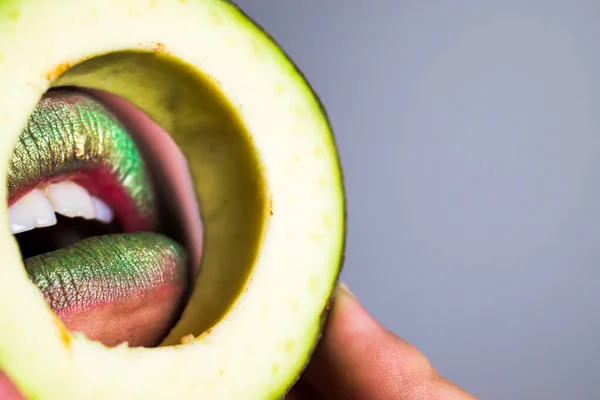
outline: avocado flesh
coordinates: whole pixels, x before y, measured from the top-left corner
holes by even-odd
[[[316,96],[284,53],[254,24],[232,4],[218,0],[162,1],[110,0],[99,2],[33,0],[25,1],[0,1],[0,156],[0,194],[6,198],[7,161],[20,132],[43,93],[52,86],[76,86],[104,90],[121,96],[145,112],[171,134],[187,158],[203,218],[205,236],[202,270],[182,319],[158,349],[106,347],[79,334],[68,333],[49,308],[37,288],[28,281],[16,241],[10,232],[6,207],[0,211],[0,247],[4,262],[0,272],[0,367],[29,399],[145,399],[149,398],[276,399],[283,396],[307,362],[321,330],[322,318],[340,271],[345,235],[345,203],[340,166],[329,124]],[[197,337],[189,344],[179,344],[181,338],[191,333]]]

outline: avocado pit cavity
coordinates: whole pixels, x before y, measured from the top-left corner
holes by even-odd
[[[29,278],[40,290],[50,307],[69,329],[113,347],[125,341],[131,346],[156,346],[166,336],[181,312],[189,285],[188,251],[166,233],[161,216],[161,205],[151,171],[135,141],[115,116],[101,103],[89,95],[70,90],[58,89],[47,93],[36,107],[18,141],[10,160],[8,178],[10,227],[19,244]]]

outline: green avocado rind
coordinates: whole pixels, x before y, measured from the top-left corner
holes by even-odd
[[[338,147],[336,138],[331,127],[331,122],[324,104],[302,71],[285,50],[272,35],[258,24],[247,14],[232,1],[224,0],[232,6],[245,22],[249,22],[256,29],[260,30],[265,39],[275,44],[281,55],[293,69],[293,72],[299,80],[303,81],[306,86],[310,91],[317,103],[321,114],[329,127],[330,133],[331,147],[335,149]],[[293,376],[295,376],[288,384],[283,386],[279,395],[275,394],[274,399],[283,399],[300,376],[308,364],[317,346],[328,318],[331,306],[335,300],[335,288],[337,287],[344,265],[346,251],[346,235],[344,234],[342,238],[342,247],[338,264],[338,271],[330,289],[330,295],[324,304],[320,319],[320,325],[315,337],[312,341],[313,345],[308,351],[304,362]],[[339,172],[339,185],[343,193],[345,193],[343,166],[338,153],[335,151],[336,162]],[[343,222],[342,231],[345,232],[347,227],[347,209],[345,203],[342,204],[343,216]]]
[[[346,213],[342,173],[329,121],[320,101],[297,68],[271,38],[233,4],[219,0],[158,2],[137,0],[91,3],[74,0],[59,3],[39,0],[35,2],[0,1],[0,89],[7,94],[0,99],[0,159],[6,163],[13,143],[39,98],[50,86],[68,85],[107,90],[126,98],[170,132],[185,154],[195,182],[200,206],[205,211],[206,255],[197,289],[182,319],[160,349],[106,348],[79,335],[69,334],[54,317],[35,288],[27,282],[18,249],[8,230],[6,211],[0,213],[0,222],[7,225],[0,233],[0,249],[5,255],[5,268],[0,269],[0,305],[12,305],[0,314],[0,368],[10,375],[28,398],[96,398],[101,399],[162,397],[225,399],[273,399],[282,397],[304,368],[316,344],[341,268],[345,243]],[[179,345],[177,340],[190,332],[197,337],[193,344]],[[5,191],[5,164],[0,189]],[[214,301],[219,294],[227,301]]]

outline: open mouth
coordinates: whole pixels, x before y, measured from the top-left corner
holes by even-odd
[[[103,103],[88,94],[68,89],[59,89],[46,93],[31,116],[15,147],[10,162],[8,178],[10,227],[19,244],[29,278],[41,291],[49,306],[71,331],[78,331],[109,346],[125,342],[132,346],[155,346],[165,337],[180,315],[188,292],[190,268],[188,252],[179,239],[168,233],[174,228],[165,222],[164,207],[160,200],[160,185],[136,140]]]
[[[323,102],[285,50],[233,2],[218,0],[163,2],[45,0],[32,2],[10,1],[0,8],[0,115],[0,178],[5,207],[0,216],[0,248],[2,255],[0,277],[0,398],[5,398],[10,382],[26,398],[63,399],[192,398],[280,398],[294,384],[311,358],[323,330],[343,264],[347,230],[344,179],[336,139]]]

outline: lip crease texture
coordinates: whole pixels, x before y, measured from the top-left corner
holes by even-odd
[[[185,287],[185,271],[179,266],[186,258],[184,250],[164,236],[150,233],[108,235],[84,239],[68,247],[27,259],[26,264],[31,278],[42,292],[47,302],[70,330],[84,331],[92,339],[104,338],[103,343],[112,346],[127,340],[131,346],[154,345],[166,334],[165,327],[169,327],[179,304],[173,300],[181,296]]]

